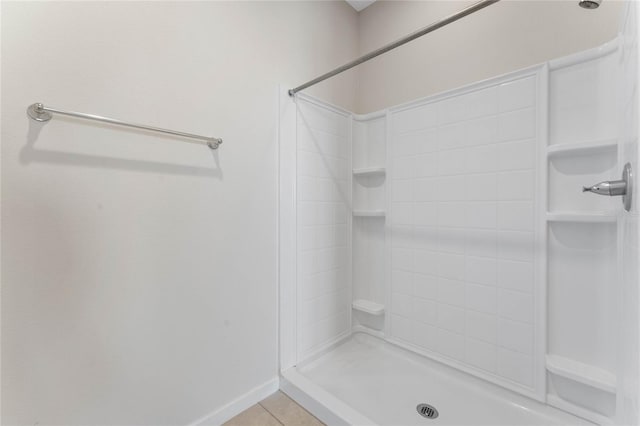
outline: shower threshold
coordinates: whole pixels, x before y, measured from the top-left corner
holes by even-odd
[[[282,373],[281,387],[283,391],[326,423],[332,425],[554,425],[592,425],[592,423],[561,411],[407,351],[383,340],[363,333],[355,333],[319,357]],[[427,404],[438,411],[437,418],[426,418],[417,411],[419,404]]]

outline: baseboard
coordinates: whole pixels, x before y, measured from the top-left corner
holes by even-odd
[[[248,408],[274,393],[279,389],[279,378],[276,377],[246,393],[216,410],[191,423],[189,426],[216,426],[224,423]]]

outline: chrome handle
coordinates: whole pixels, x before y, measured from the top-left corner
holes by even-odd
[[[632,195],[632,184],[633,186],[631,165],[628,162],[624,167],[621,180],[609,181],[604,181],[589,187],[583,187],[582,192],[591,192],[599,195],[612,196],[622,196],[622,199],[625,210],[628,211],[631,209]]]
[[[606,181],[598,183],[590,187],[583,187],[582,192],[590,192],[601,195],[612,196],[617,196],[626,195],[627,185],[626,181],[622,180],[618,180],[614,181]]]

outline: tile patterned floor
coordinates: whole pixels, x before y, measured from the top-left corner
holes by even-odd
[[[278,391],[262,401],[239,414],[224,424],[223,426],[321,426],[325,425],[282,392]]]

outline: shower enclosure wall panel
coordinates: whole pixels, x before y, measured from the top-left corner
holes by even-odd
[[[540,202],[538,148],[545,139],[544,101],[546,94],[546,67],[537,67],[391,110],[390,151],[392,166],[389,171],[391,222],[390,341],[532,397],[541,399],[544,393],[544,325],[538,312],[544,305],[543,284],[538,253],[541,239],[539,221]]]
[[[640,249],[639,251],[640,216],[637,202],[639,192],[637,182],[633,192],[634,202],[630,212],[623,212],[619,224],[618,235],[620,282],[618,318],[620,322],[617,346],[618,359],[617,402],[616,423],[621,424],[640,424],[640,419],[638,415],[640,409],[639,354],[638,341],[640,336],[639,319],[640,300],[638,294]],[[620,83],[618,90],[621,107],[620,122],[620,164],[630,162],[636,174],[639,166],[638,133],[638,78],[638,45],[637,38],[638,18],[636,2],[628,2],[621,34],[621,64]]]
[[[354,115],[353,120],[353,157],[352,159],[354,171],[365,169],[384,168],[386,164],[386,116],[383,112],[364,115]]]
[[[601,47],[550,61],[549,138],[549,145],[573,143],[577,144],[606,142],[619,133],[617,110],[618,93],[615,89],[617,83],[613,76],[617,73],[619,56],[615,55],[619,43],[615,40]]]
[[[581,188],[596,182],[619,179],[623,164],[619,158],[621,98],[619,89],[621,68],[621,49],[619,38],[601,47],[550,62],[549,143],[547,150],[548,183],[547,194],[548,225],[547,229],[548,287],[548,344],[546,362],[548,373],[548,403],[599,423],[609,423],[616,414],[616,385],[618,374],[618,337],[620,301],[619,252],[618,223],[622,217],[623,209],[619,198],[591,196],[581,192]]]
[[[350,167],[351,115],[301,96],[297,99],[296,134],[297,145],[296,149],[297,161],[296,171],[297,193],[296,201],[297,245],[297,358],[303,360],[332,342],[349,333],[351,328],[351,245],[350,241],[351,181]]]

